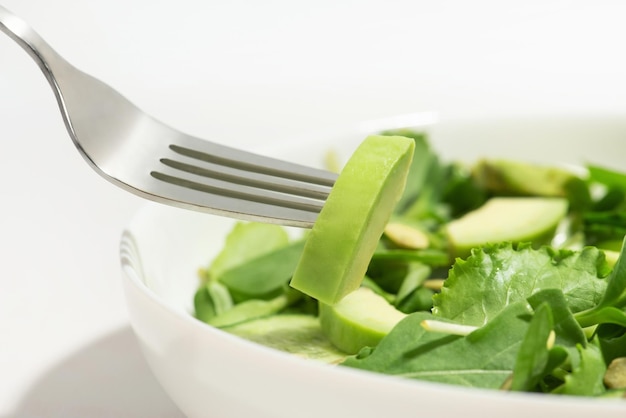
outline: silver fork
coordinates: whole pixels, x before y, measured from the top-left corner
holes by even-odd
[[[313,225],[336,178],[336,174],[240,150],[187,135],[164,124],[145,113],[109,86],[74,67],[58,54],[25,22],[0,5],[0,29],[21,46],[40,67],[52,87],[62,114],[65,125],[76,147],[92,168],[106,179],[126,190],[153,201],[229,217],[308,228]]]

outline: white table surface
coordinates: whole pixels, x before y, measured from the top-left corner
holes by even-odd
[[[64,56],[79,67],[111,84],[153,115],[191,134],[250,148],[300,133],[401,113],[436,110],[444,117],[545,112],[572,114],[622,113],[626,110],[625,3],[619,0],[567,1],[353,1],[337,0],[302,2],[285,1],[142,0],[0,0],[1,4],[25,19]],[[120,282],[117,244],[122,229],[143,202],[103,180],[85,164],[68,137],[49,86],[35,64],[16,44],[0,34],[0,371],[0,418],[60,417],[181,417],[151,374],[142,357],[129,325]]]

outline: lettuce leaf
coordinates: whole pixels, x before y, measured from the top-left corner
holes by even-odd
[[[433,314],[440,318],[446,318],[465,325],[482,326],[496,316],[508,305],[517,301],[524,301],[539,290],[546,289],[561,289],[572,312],[580,312],[594,307],[601,301],[607,286],[606,277],[610,270],[601,251],[593,247],[588,247],[579,252],[560,250],[544,247],[534,251],[529,244],[521,244],[515,249],[511,243],[500,243],[473,250],[472,254],[465,260],[458,260],[451,269],[441,293],[434,296]]]

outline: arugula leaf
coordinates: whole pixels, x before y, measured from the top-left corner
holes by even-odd
[[[555,332],[555,345],[561,346],[568,350],[571,362],[576,365],[579,359],[577,346],[587,347],[587,339],[581,327],[570,310],[566,299],[561,289],[545,289],[534,294],[528,298],[529,304],[536,310],[543,304],[550,306],[551,315],[553,319],[553,329]]]
[[[521,337],[527,332],[529,326],[527,320],[531,313],[525,301],[510,304],[489,323],[464,337],[428,331],[421,326],[423,320],[432,319],[432,315],[424,312],[411,314],[403,320],[373,349],[368,350],[369,355],[349,357],[343,364],[345,366],[410,378],[475,387],[499,389],[512,373],[519,349]]]
[[[431,273],[431,268],[425,264],[419,263],[410,263],[408,267],[408,273],[399,288],[396,297],[396,305],[403,302],[409,295],[421,286]]]
[[[440,294],[433,296],[434,303],[433,314],[438,317],[447,318],[466,325],[480,326],[488,322],[510,303],[526,299],[539,290],[553,288],[562,290],[571,311],[576,312],[595,307],[603,296],[606,286],[605,276],[608,269],[603,253],[596,248],[588,247],[579,252],[560,250],[544,247],[534,251],[529,244],[521,244],[515,250],[511,243],[500,243],[473,250],[472,254],[465,260],[458,260],[453,266]]]
[[[399,291],[404,282],[417,265],[425,265],[433,267],[446,266],[449,264],[449,258],[446,252],[442,250],[429,249],[419,250],[389,249],[379,248],[373,255],[369,263],[366,275],[387,292],[396,293]]]
[[[448,254],[442,250],[432,249],[413,250],[395,249],[384,249],[382,250],[377,250],[373,255],[371,259],[369,268],[385,268],[385,264],[401,263],[420,262],[432,266],[447,266],[449,262]],[[379,262],[383,266],[376,266]]]
[[[564,362],[568,355],[567,351],[560,346],[550,347],[550,340],[554,333],[553,329],[554,325],[554,321],[549,303],[544,302],[536,309],[527,331],[522,342],[514,368],[511,386],[511,390],[520,391],[534,391],[545,376],[552,372],[552,370]]]
[[[420,310],[430,310],[432,307],[432,301],[433,291],[422,286],[425,280],[430,276],[432,269],[427,265],[419,263],[411,263],[408,268],[408,272],[397,293],[396,298],[393,304],[400,311],[406,313],[411,313]]]
[[[579,345],[578,349],[580,353],[581,360],[579,365],[574,368],[572,372],[565,376],[565,383],[556,389],[553,393],[570,395],[591,396],[598,396],[606,391],[603,382],[603,377],[606,370],[606,366],[600,350],[595,344],[588,344],[586,349]]]

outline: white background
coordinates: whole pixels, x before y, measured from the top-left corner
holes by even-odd
[[[78,67],[111,84],[151,114],[188,133],[250,149],[315,130],[403,113],[435,110],[445,117],[550,113],[565,114],[623,114],[626,108],[625,3],[619,0],[567,1],[452,1],[357,1],[335,0],[302,1],[126,0],[0,0],[1,4],[28,21],[59,52]],[[105,182],[84,163],[68,137],[49,86],[34,62],[9,37],[0,36],[0,418],[60,417],[179,417],[180,413],[162,391],[144,363],[128,323],[121,286],[117,253],[120,232],[143,201]]]

